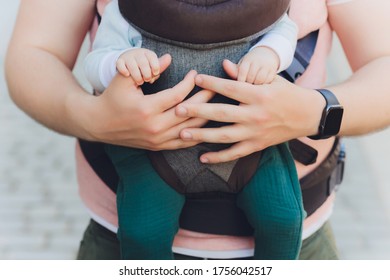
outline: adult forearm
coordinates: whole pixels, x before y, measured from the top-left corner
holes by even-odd
[[[18,46],[12,45],[8,53],[6,61],[6,77],[10,95],[16,104],[29,115],[36,120],[47,127],[60,133],[88,139],[89,136],[82,122],[85,118],[81,115],[85,113],[79,107],[86,102],[85,99],[92,98],[88,93],[83,90],[74,77],[68,67],[53,54],[37,47],[29,46]]]
[[[342,135],[358,135],[382,129],[390,125],[390,80],[387,73],[390,66],[390,37],[386,34],[389,34],[390,19],[387,14],[390,8],[390,1],[384,0],[377,0],[374,4],[369,1],[352,1],[337,5],[328,6],[329,21],[332,27],[338,36],[348,59],[350,65],[354,72],[351,78],[344,82],[331,88],[339,98],[345,109],[345,114],[342,125],[341,132]]]
[[[368,63],[356,71],[349,79],[342,83],[335,85],[329,87],[337,96],[341,104],[344,105],[344,115],[340,134],[345,136],[366,134],[375,131],[383,129],[390,125],[390,80],[387,73],[390,68],[390,57],[381,57]]]

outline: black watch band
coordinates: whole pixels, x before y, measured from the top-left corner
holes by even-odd
[[[316,89],[326,100],[326,104],[322,114],[319,126],[318,133],[314,135],[308,137],[314,140],[325,139],[336,135],[339,133],[341,125],[343,113],[343,108],[334,94],[330,91],[326,89]]]

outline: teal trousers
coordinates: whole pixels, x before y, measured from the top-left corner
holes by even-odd
[[[185,197],[174,190],[159,176],[153,168],[144,150],[108,145],[106,150],[118,173],[120,179],[117,191],[118,221],[119,221],[118,238],[119,239],[122,259],[175,259],[171,249],[174,237],[178,230],[180,213],[185,201]],[[256,172],[250,181],[237,196],[237,204],[245,213],[249,222],[254,229],[255,245],[255,259],[297,259],[301,246],[301,237],[304,214],[300,188],[293,160],[286,144],[281,144],[264,150]]]

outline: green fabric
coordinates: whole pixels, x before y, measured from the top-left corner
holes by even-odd
[[[118,236],[121,246],[121,254],[123,259],[173,259],[172,246],[173,240],[178,229],[180,213],[185,201],[184,196],[179,194],[163,181],[154,170],[144,150],[132,149],[109,145],[106,150],[114,163],[120,178],[117,193],[118,218],[119,222]]]
[[[299,258],[301,260],[339,260],[339,253],[336,244],[335,238],[330,223],[326,222],[322,227],[322,228],[304,240],[303,241]]]
[[[239,207],[244,211],[249,222],[255,230],[255,259],[297,259],[299,254],[304,214],[300,187],[293,159],[286,144],[280,144],[280,145],[267,148],[263,153],[256,173],[249,183],[241,192],[238,196],[237,202]]]
[[[83,235],[77,254],[76,259],[79,260],[117,260],[121,259],[120,254],[120,245],[116,234],[109,230],[105,228],[91,219]]]
[[[145,151],[110,145],[107,145],[106,150],[114,164],[120,179],[117,192],[117,201],[119,226],[118,235],[121,244],[121,251],[123,259],[173,259],[173,254],[171,250],[173,239],[178,229],[180,213],[186,199],[170,187],[159,176],[151,165]],[[302,224],[304,213],[299,183],[295,169],[295,165],[286,143],[268,148],[264,151],[256,173],[249,183],[238,195],[237,204],[244,211],[255,232],[255,259],[294,259],[298,257],[301,241]]]
[[[112,232],[102,226],[91,220],[83,235],[76,258],[79,260],[120,260],[120,249],[119,242],[115,233]],[[300,260],[338,260],[339,258],[338,252],[331,226],[329,222],[326,222],[318,231],[303,241],[299,257]],[[184,255],[174,254],[175,260],[195,260],[200,258]]]

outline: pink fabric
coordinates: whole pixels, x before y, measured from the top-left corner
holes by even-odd
[[[297,83],[304,87],[313,88],[323,87],[326,78],[325,71],[325,60],[329,52],[331,44],[331,30],[327,20],[327,15],[326,0],[292,0],[290,12],[290,16],[297,24],[299,28],[299,37],[302,37],[314,30],[320,29],[319,38],[316,50],[314,54],[310,65],[306,72],[300,77]],[[81,198],[87,207],[95,214],[112,225],[117,226],[117,215],[115,194],[104,184],[94,172],[87,162],[82,153],[78,144],[76,148],[77,174]],[[184,230],[180,230],[175,239],[174,246],[191,249],[210,250],[232,250],[253,248],[253,238],[241,238],[226,236],[220,236],[201,234]],[[305,220],[304,225],[304,229],[315,223],[322,213],[329,211],[333,204],[334,196],[331,196],[310,218]],[[111,0],[97,0],[97,6],[99,13],[103,12],[105,6]],[[95,21],[91,30],[91,38],[93,39],[97,26]]]
[[[96,174],[86,160],[77,141],[76,146],[76,163],[77,177],[79,188],[79,193],[82,200],[87,208],[94,212],[98,216],[102,218],[107,222],[117,227],[118,225],[117,214],[116,199],[115,195]]]
[[[97,9],[100,15],[101,14],[102,16],[105,6],[110,2],[112,1],[110,0],[98,0],[97,3]]]

